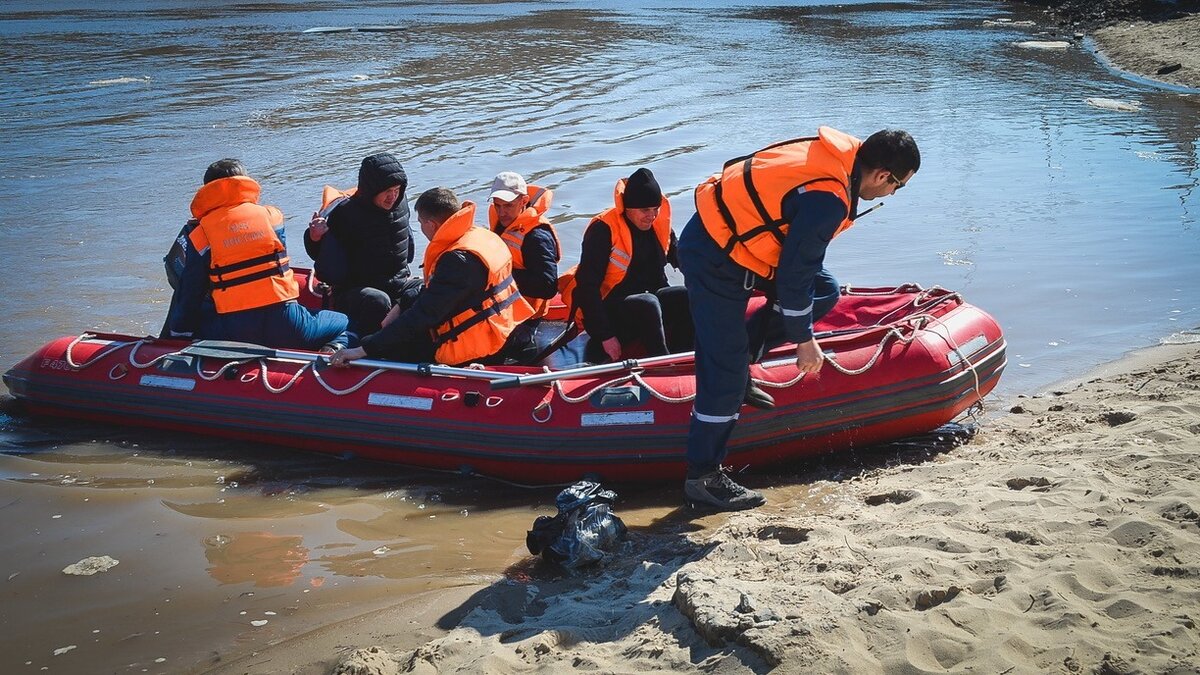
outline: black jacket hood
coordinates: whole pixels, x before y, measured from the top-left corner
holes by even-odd
[[[359,171],[357,194],[368,200],[372,199],[380,193],[394,186],[399,185],[401,189],[400,201],[403,201],[408,182],[406,174],[399,160],[389,153],[379,153],[364,158]]]

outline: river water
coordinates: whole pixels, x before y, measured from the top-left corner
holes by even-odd
[[[1007,331],[1010,364],[996,398],[1044,387],[1143,345],[1189,338],[1200,323],[1198,153],[1200,97],[1157,89],[1108,72],[1081,46],[1051,51],[1018,48],[1019,40],[1051,39],[1005,2],[647,3],[635,10],[617,2],[130,2],[110,7],[88,2],[8,0],[0,10],[0,309],[0,368],[7,368],[52,337],[94,329],[140,335],[158,332],[169,297],[160,262],[208,162],[240,156],[264,187],[264,200],[282,207],[294,258],[305,263],[300,237],[325,183],[352,186],[361,157],[387,149],[403,159],[414,195],[439,184],[482,203],[492,175],[510,169],[557,191],[552,215],[573,264],[587,219],[610,204],[613,183],[639,166],[650,166],[671,198],[679,228],[691,212],[690,190],[729,158],[827,124],[863,136],[886,126],[909,129],[921,147],[924,166],[908,187],[831,246],[827,263],[844,284],[889,285],[910,281],[953,288],[995,315]],[[0,421],[0,591],[0,672],[171,672],[202,670],[288,637],[429,591],[487,582],[522,554],[524,530],[552,501],[555,490],[517,491],[483,482],[169,434],[29,420],[7,405]],[[676,495],[635,492],[622,514],[631,525],[649,525],[673,509]],[[60,569],[89,555],[109,555],[121,563],[94,577],[65,576]],[[786,480],[765,484],[773,501],[792,498],[806,490]],[[1088,105],[1089,96],[1135,102],[1139,112],[1121,112]],[[398,30],[304,34],[310,27],[372,25]],[[415,641],[432,629],[416,619],[407,635]]]

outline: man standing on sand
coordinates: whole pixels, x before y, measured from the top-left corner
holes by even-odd
[[[902,189],[920,167],[920,155],[914,139],[904,130],[882,130],[863,141],[829,127],[820,127],[817,136],[782,142],[726,163],[723,170],[695,188],[697,211],[685,227],[679,241],[679,256],[695,325],[696,391],[686,450],[688,470],[684,485],[685,501],[690,507],[726,511],[754,508],[766,502],[761,494],[737,484],[724,473],[721,466],[747,390],[751,347],[744,320],[748,301],[755,287],[766,289],[782,321],[787,339],[796,344],[796,366],[801,373],[818,373],[824,358],[813,332],[813,323],[836,305],[839,294],[838,282],[823,268],[826,247],[833,238],[853,225],[859,199],[874,200]]]

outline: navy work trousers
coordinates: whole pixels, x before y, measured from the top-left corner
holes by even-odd
[[[707,232],[697,216],[693,215],[679,238],[678,251],[695,328],[696,395],[689,427],[686,454],[689,477],[698,477],[717,469],[728,454],[726,445],[734,429],[750,378],[751,343],[746,326],[747,307],[756,278],[724,253]],[[826,271],[822,269],[814,281],[814,321],[832,309],[838,297],[837,281]]]

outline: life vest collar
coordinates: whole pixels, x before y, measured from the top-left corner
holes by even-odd
[[[830,127],[824,126],[818,128],[818,139],[826,148],[829,153],[843,169],[843,175],[837,177],[848,189],[850,185],[858,149],[861,145],[862,141],[851,135]]]
[[[357,187],[352,187],[345,190],[340,190],[328,185],[324,185],[322,193],[322,203],[321,208],[317,211],[319,216],[327,218],[337,206],[357,193]]]
[[[244,203],[257,203],[261,194],[261,187],[254,179],[244,176],[233,176],[212,181],[202,186],[196,193],[191,203],[191,210],[193,217],[199,219],[220,208],[233,206]]]
[[[423,260],[426,283],[431,277],[438,258],[475,226],[474,221],[476,206],[474,202],[463,201],[459,210],[440,225],[426,249]]]

